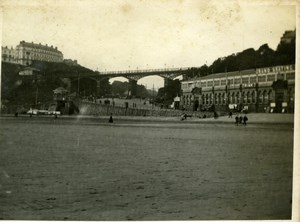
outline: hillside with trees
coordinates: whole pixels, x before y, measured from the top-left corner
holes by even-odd
[[[218,73],[242,70],[252,69],[264,67],[282,65],[291,64],[295,64],[295,56],[296,38],[292,37],[289,41],[280,41],[275,51],[266,44],[261,45],[257,50],[250,48],[246,49],[241,52],[236,53],[217,59],[209,66],[205,64],[200,67],[191,67],[188,71],[184,78],[185,79],[191,79],[199,77],[206,76],[211,74]],[[156,98],[156,101],[161,103],[170,104],[172,103],[172,99],[178,94],[179,96],[182,90],[176,86],[177,83],[173,83],[176,85],[168,86],[164,87],[160,89]],[[293,31],[287,31],[286,33],[293,35]]]
[[[295,64],[295,55],[296,39],[295,37],[291,39],[291,42],[287,42],[281,41],[277,46],[276,50],[271,49],[268,44],[264,44],[256,50],[252,48],[246,49],[241,52],[236,53],[220,58],[216,59],[210,66],[204,65],[198,68],[192,67],[189,71],[186,77],[187,79],[209,75],[209,74],[242,70],[273,66],[291,64]]]
[[[128,82],[114,81],[111,85],[111,93],[113,97],[124,97],[129,96],[129,92],[128,91],[130,90],[130,86]],[[148,91],[145,87],[144,85],[137,85],[136,88],[136,93],[135,97],[140,98],[146,98],[150,96],[149,92]]]

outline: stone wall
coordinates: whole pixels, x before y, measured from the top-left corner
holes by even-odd
[[[115,116],[166,116],[171,117],[180,116],[184,113],[185,113],[190,116],[197,117],[203,117],[204,115],[207,117],[212,117],[214,113],[208,112],[201,112],[197,111],[197,112],[190,111],[172,110],[167,109],[155,110],[145,109],[131,108],[119,107],[110,105],[98,104],[87,102],[80,102],[79,105],[79,113],[82,115],[100,115],[107,116],[111,114],[111,113]]]

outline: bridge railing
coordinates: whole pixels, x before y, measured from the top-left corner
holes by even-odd
[[[99,72],[100,75],[116,75],[134,73],[153,73],[162,72],[160,73],[167,72],[172,72],[185,71],[191,68],[183,67],[185,68],[174,68],[156,69],[144,69],[138,70],[140,69],[133,70],[129,70],[111,71]]]

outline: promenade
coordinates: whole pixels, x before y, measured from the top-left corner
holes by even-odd
[[[179,121],[183,123],[222,123],[235,124],[235,116],[238,115],[234,113],[232,119],[227,116],[221,116],[215,119],[211,117],[209,118],[187,117],[187,119],[182,121],[180,116],[173,117],[155,116],[156,117],[150,116],[113,116],[115,123],[127,121],[140,122],[177,122]],[[245,115],[248,117],[248,124],[277,124],[275,123],[282,124],[293,124],[295,118],[294,114],[260,113],[250,113]],[[96,122],[94,123],[101,122],[105,122],[110,117],[106,115],[64,115],[62,116],[58,116],[58,119],[72,120],[73,119],[84,121],[84,120],[89,121]],[[22,118],[35,120],[35,118],[55,118],[52,116],[45,115],[35,116],[29,119],[29,115],[25,115],[23,114],[16,118],[13,114],[4,114],[0,116],[0,119],[18,119]],[[246,114],[238,114],[243,116]]]

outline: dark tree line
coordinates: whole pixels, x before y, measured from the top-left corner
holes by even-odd
[[[128,96],[128,91],[132,90],[130,85],[129,82],[114,81],[111,85],[111,94],[114,96]],[[135,91],[135,95],[134,96],[138,98],[145,98],[150,97],[149,91],[146,89],[144,85],[136,85]]]
[[[158,103],[168,105],[172,103],[175,96],[180,96],[181,88],[181,84],[179,80],[177,79],[175,80],[169,80],[167,85],[166,86],[159,89],[156,97],[155,102]]]
[[[215,73],[227,72],[234,71],[250,69],[272,66],[280,65],[293,64],[295,63],[295,38],[293,38],[290,43],[280,42],[278,45],[276,50],[271,49],[267,44],[260,46],[257,50],[250,48],[238,53],[226,56],[226,57],[216,59],[210,66],[204,65],[198,68],[190,68],[185,78],[192,78],[204,76]]]

